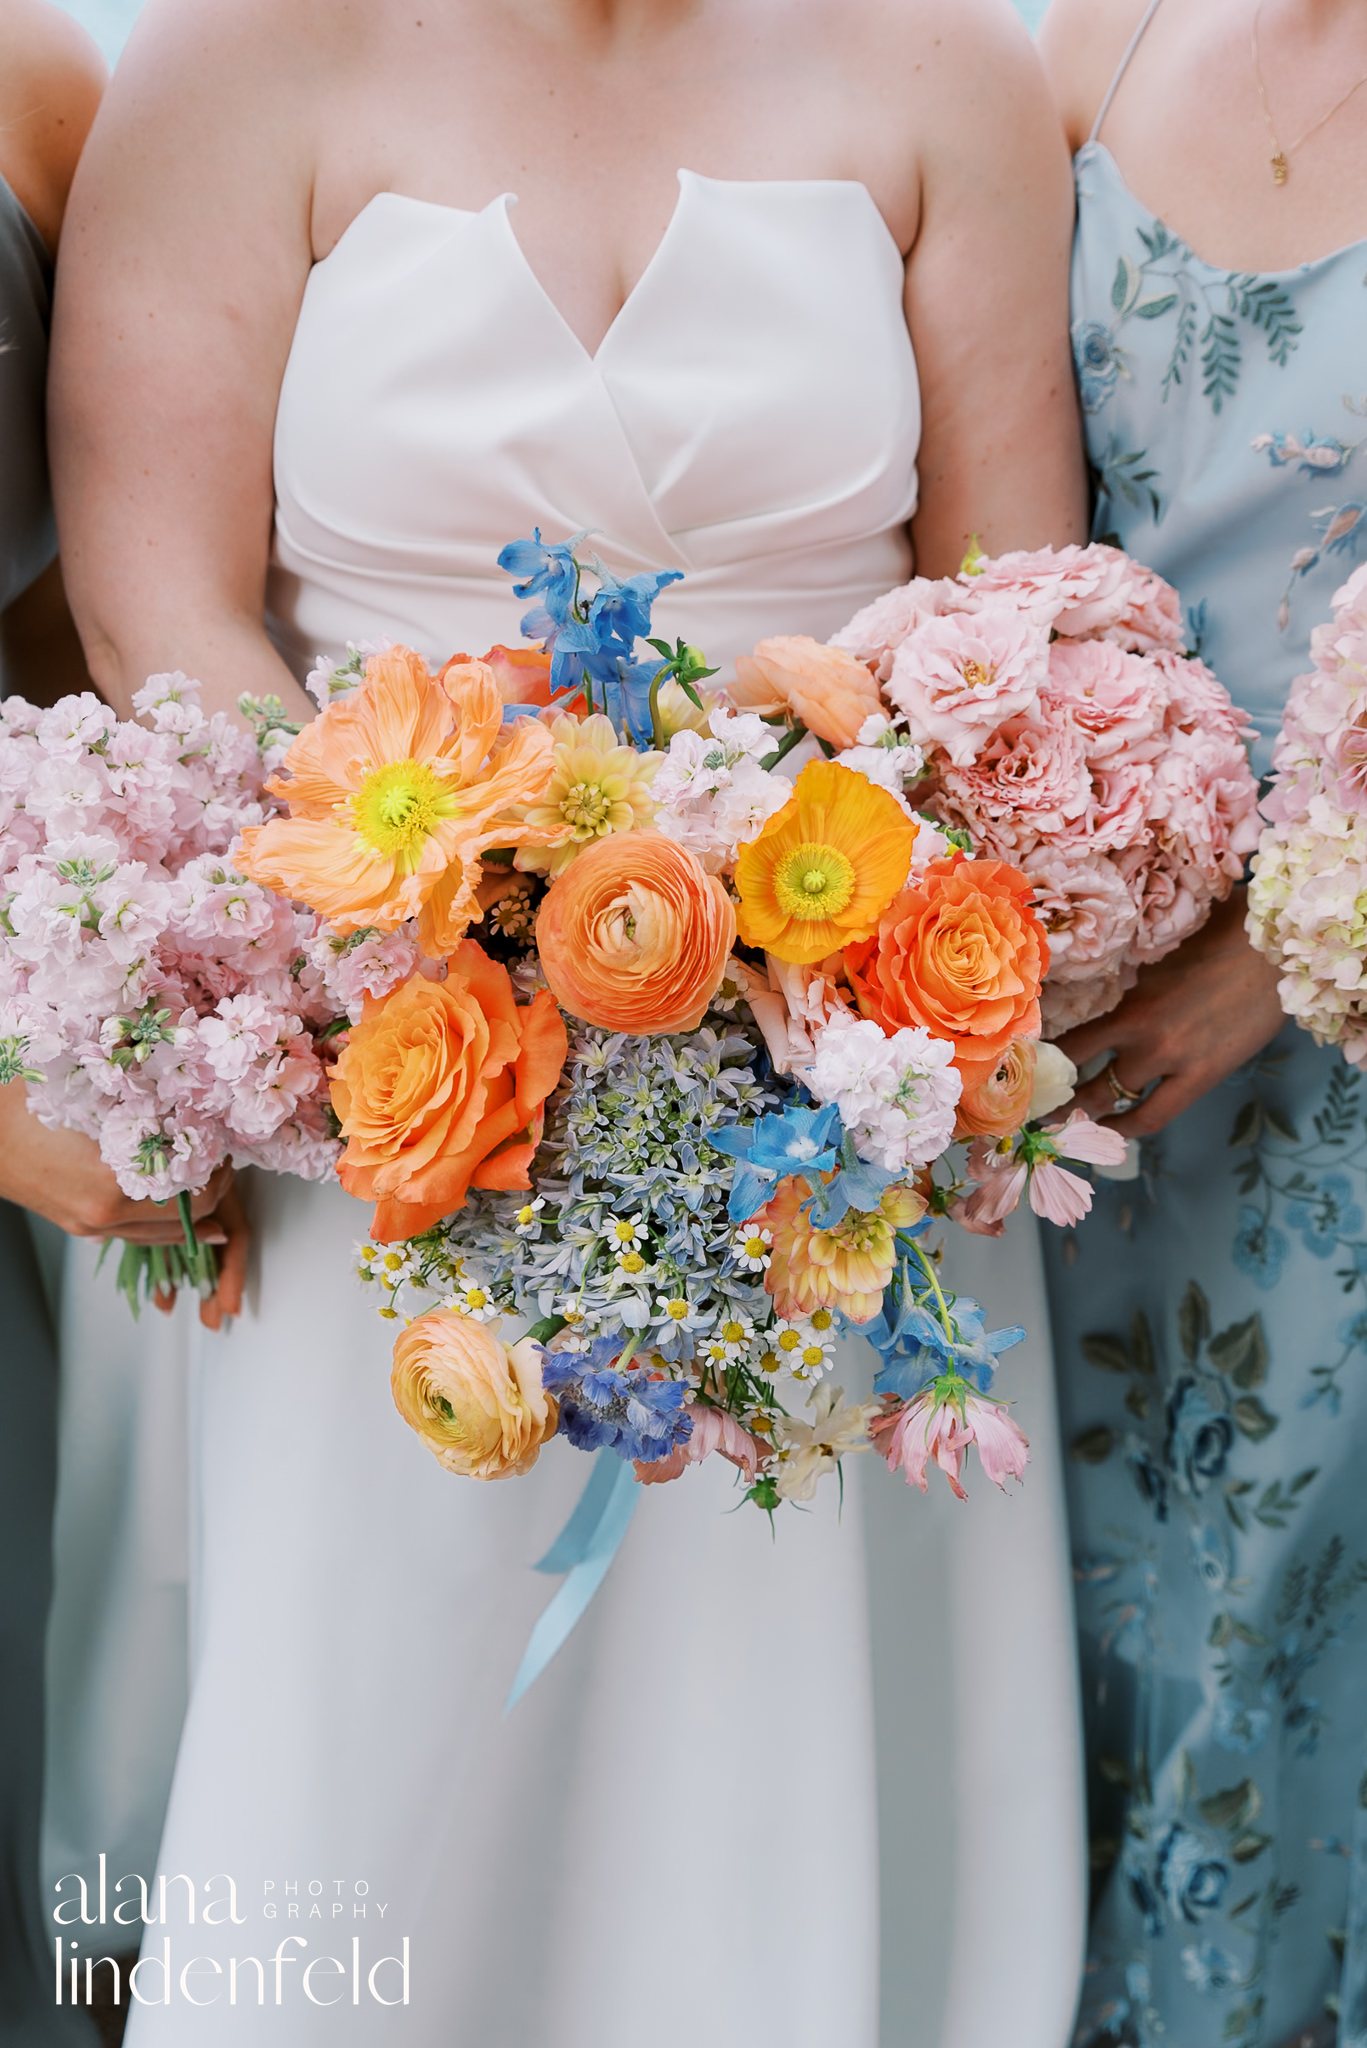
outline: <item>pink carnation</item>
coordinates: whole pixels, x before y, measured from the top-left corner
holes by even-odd
[[[1011,595],[1040,622],[1065,637],[1106,636],[1135,651],[1148,652],[1162,648],[1181,649],[1183,639],[1179,595],[1159,577],[1118,550],[1100,543],[1085,547],[1009,552],[986,562],[978,575],[966,580],[984,602],[1000,593]]]
[[[1045,696],[1048,706],[1071,716],[1090,764],[1101,765],[1123,751],[1133,762],[1150,758],[1160,750],[1168,693],[1164,679],[1154,664],[1129,653],[1111,641],[1059,641],[1049,649],[1049,676]]]

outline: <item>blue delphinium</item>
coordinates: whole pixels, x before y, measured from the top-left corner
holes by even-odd
[[[540,596],[543,601],[524,614],[520,627],[525,637],[541,641],[551,655],[550,683],[553,700],[585,688],[595,709],[605,712],[620,734],[639,746],[649,746],[654,738],[651,689],[667,662],[652,655],[638,660],[635,645],[649,634],[652,606],[661,589],[682,578],[678,569],[618,578],[595,558],[594,567],[600,586],[590,598],[581,595],[583,571],[573,552],[583,533],[564,543],[542,543],[539,527],[532,536],[509,543],[498,556],[500,567],[518,579],[513,588],[519,597]]]
[[[792,1102],[780,1113],[760,1116],[754,1123],[709,1131],[708,1143],[737,1160],[728,1209],[733,1221],[745,1221],[762,1206],[778,1179],[800,1173],[814,1176],[835,1166],[840,1156],[841,1125],[838,1108],[833,1103],[816,1110]]]
[[[688,1441],[693,1422],[684,1407],[687,1385],[683,1380],[649,1378],[641,1369],[617,1370],[611,1361],[622,1349],[620,1337],[598,1336],[586,1352],[542,1352],[542,1384],[559,1404],[559,1431],[584,1452],[608,1447],[624,1459],[657,1462]]]
[[[931,1289],[915,1290],[910,1272],[904,1267],[896,1286],[897,1297],[889,1310],[890,1289],[878,1316],[860,1328],[883,1360],[875,1377],[875,1392],[910,1400],[933,1379],[945,1374],[956,1373],[984,1393],[990,1387],[999,1355],[1024,1340],[1026,1331],[1018,1325],[987,1333],[982,1308],[969,1297],[954,1298],[948,1314],[948,1331]]]

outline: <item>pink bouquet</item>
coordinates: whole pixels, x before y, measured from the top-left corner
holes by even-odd
[[[194,682],[171,674],[152,678],[135,700],[147,723],[124,722],[90,693],[43,711],[12,697],[0,709],[0,1082],[26,1081],[30,1108],[50,1127],[76,1128],[94,1139],[126,1195],[180,1203],[188,1231],[184,1255],[127,1247],[119,1282],[135,1304],[145,1288],[189,1282],[208,1292],[214,1279],[211,1253],[194,1243],[187,1201],[228,1157],[313,1179],[331,1174],[337,1153],[319,1044],[370,992],[387,988],[413,965],[412,943],[400,936],[339,943],[314,916],[244,878],[231,857],[239,832],[265,818],[261,777],[284,736],[266,731],[265,763],[257,740],[222,715],[204,716]]]
[[[1311,645],[1315,667],[1292,687],[1274,754],[1273,786],[1262,807],[1268,823],[1259,843],[1250,889],[1247,927],[1252,943],[1281,970],[1279,993],[1284,1009],[1322,1044],[1337,1044],[1350,1063],[1367,1065],[1367,891],[1367,570],[1364,566],[1334,595],[1334,620],[1315,629]]]
[[[1112,546],[1098,545],[970,558],[956,579],[916,579],[864,608],[832,642],[867,666],[881,694],[858,729],[859,755],[916,749],[917,785],[903,772],[911,799],[952,831],[966,833],[976,856],[1007,859],[1030,876],[1050,942],[1051,966],[1042,999],[1045,1030],[1052,1036],[1112,1009],[1143,966],[1179,946],[1237,881],[1257,839],[1256,786],[1246,757],[1244,716],[1205,664],[1185,653],[1177,592]]]

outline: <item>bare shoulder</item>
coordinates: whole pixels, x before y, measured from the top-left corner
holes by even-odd
[[[1011,0],[888,0],[835,0],[832,16],[893,90],[932,100],[948,92],[956,107],[1016,88],[1038,88],[1039,71],[1030,36]]]
[[[146,0],[112,82],[110,102],[115,107],[189,95],[195,103],[218,101],[226,105],[269,90],[280,101],[292,100],[298,114],[308,105],[301,92],[306,80],[316,93],[357,39],[369,15],[375,12],[374,0],[339,8],[325,0]]]
[[[108,75],[97,47],[69,15],[46,0],[0,0],[0,170],[49,244],[55,248],[71,180]]]
[[[1076,150],[1086,139],[1130,39],[1143,17],[1148,0],[1052,0],[1040,29],[1039,49],[1071,146]]]

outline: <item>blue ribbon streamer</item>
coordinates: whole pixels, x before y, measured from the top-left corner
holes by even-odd
[[[589,1479],[564,1528],[533,1569],[548,1574],[567,1573],[565,1581],[535,1624],[505,1705],[505,1716],[516,1705],[564,1644],[593,1599],[622,1541],[641,1492],[632,1463],[606,1448],[598,1453]]]

